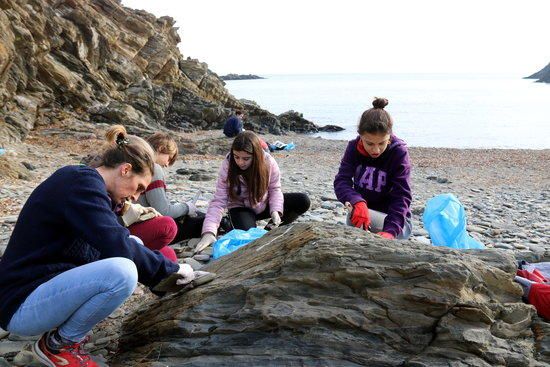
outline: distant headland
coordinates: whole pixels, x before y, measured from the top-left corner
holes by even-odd
[[[532,74],[524,79],[537,79],[537,82],[541,82],[550,83],[550,62],[548,65],[536,73]]]
[[[264,77],[256,76],[258,75],[248,74],[235,74],[231,73],[224,76],[221,76],[220,79],[225,80],[246,80],[261,79],[265,79]]]

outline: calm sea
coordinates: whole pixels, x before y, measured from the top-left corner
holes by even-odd
[[[512,148],[539,149],[550,148],[550,85],[522,79],[517,75],[455,74],[322,74],[318,75],[264,75],[268,79],[258,80],[227,81],[227,88],[235,97],[254,100],[262,107],[276,114],[291,110],[302,112],[306,118],[320,125],[333,124],[346,128],[342,132],[317,134],[327,139],[352,139],[355,135],[356,125],[363,110],[370,108],[373,96],[381,96],[389,99],[389,104],[386,108],[395,119],[394,132],[411,146],[467,148]]]

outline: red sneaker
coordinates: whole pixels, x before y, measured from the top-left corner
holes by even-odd
[[[99,367],[99,365],[91,359],[90,355],[83,350],[83,346],[87,339],[84,339],[82,342],[73,344],[68,346],[65,346],[58,350],[53,350],[48,347],[46,341],[48,337],[49,333],[45,333],[33,346],[33,352],[37,357],[39,361],[48,366],[53,367]]]

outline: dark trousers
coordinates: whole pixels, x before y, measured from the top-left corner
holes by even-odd
[[[284,193],[284,213],[281,219],[282,220],[281,225],[289,224],[295,220],[309,209],[310,205],[309,197],[304,193]],[[256,214],[252,209],[242,207],[229,209],[229,218],[234,229],[238,229],[247,230],[253,227],[256,227],[256,221],[269,218],[271,217],[271,210],[270,212],[269,204],[262,213]]]
[[[177,233],[174,239],[171,243],[176,243],[186,239],[197,238],[201,237],[202,228],[205,217],[204,213],[198,213],[196,217],[185,216],[175,219],[177,227]]]

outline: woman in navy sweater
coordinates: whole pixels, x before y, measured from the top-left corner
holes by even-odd
[[[86,334],[98,323],[120,306],[132,293],[138,281],[152,287],[172,273],[180,273],[184,279],[177,281],[183,284],[193,280],[194,274],[190,266],[174,264],[158,252],[154,252],[139,244],[118,221],[114,209],[128,200],[136,200],[149,184],[153,173],[154,153],[149,145],[141,138],[127,134],[123,126],[112,126],[106,134],[108,142],[99,167],[69,166],[60,169],[38,186],[32,193],[21,211],[5,252],[0,262],[0,327],[19,335],[44,335],[34,344],[33,351],[42,362],[49,366],[98,366],[83,349]]]

